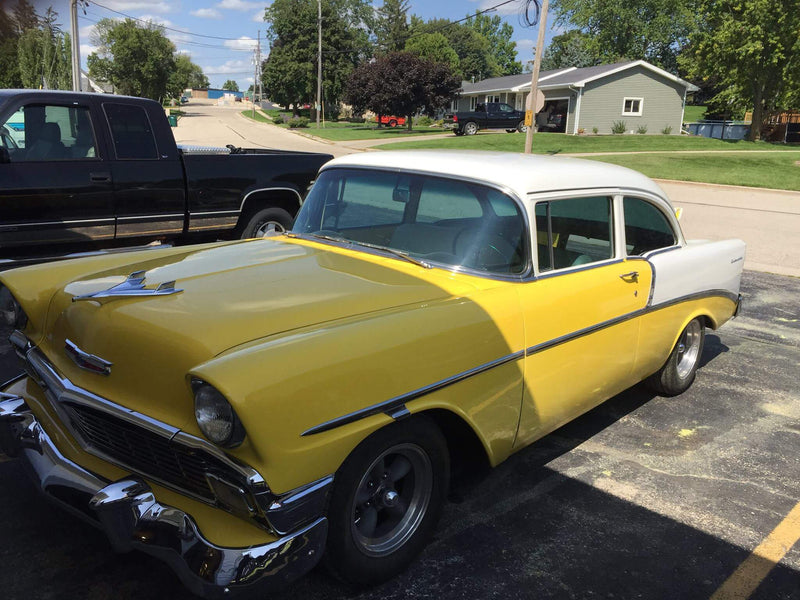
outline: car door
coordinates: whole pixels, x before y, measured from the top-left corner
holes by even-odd
[[[113,200],[108,161],[93,124],[91,103],[85,99],[56,101],[35,99],[11,106],[0,117],[0,131],[6,132],[9,161],[0,165],[0,246],[4,254],[13,253],[13,248],[56,243],[95,241],[114,238]]]
[[[179,234],[183,231],[185,215],[185,196],[183,171],[179,157],[159,148],[149,115],[143,106],[121,100],[103,101],[102,106],[110,129],[112,150],[115,158],[112,169],[113,174],[117,238],[169,236]]]
[[[649,263],[638,259],[626,260],[615,213],[622,199],[611,194],[569,195],[535,201],[535,221],[532,225],[537,268],[536,279],[523,283],[519,288],[525,323],[525,389],[517,444],[524,444],[547,433],[633,384],[633,373],[638,339],[639,317],[647,304],[651,278]]]

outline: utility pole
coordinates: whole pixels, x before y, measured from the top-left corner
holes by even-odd
[[[318,58],[317,81],[316,110],[316,125],[318,129],[320,126],[321,97],[322,81],[322,21],[321,0],[318,0]]]
[[[258,95],[260,101],[263,101],[263,79],[262,66],[260,44],[260,28],[258,31],[258,46],[259,50],[258,57],[258,78],[257,83],[259,92]],[[256,87],[254,82],[254,92],[255,94]]]
[[[255,121],[255,114],[256,106],[255,99],[256,83],[258,76],[259,63],[260,47],[260,30],[258,30],[258,43],[254,50],[254,75],[253,90],[251,98],[252,106],[252,117]]]
[[[526,131],[525,153],[530,154],[532,150],[532,144],[534,128],[536,124],[535,120],[536,112],[536,98],[538,90],[538,80],[543,52],[547,15],[549,4],[549,0],[543,0],[540,16],[536,51],[531,81],[530,103],[532,114],[531,122]]]
[[[77,7],[79,0],[70,0],[71,34],[71,51],[72,73],[72,87],[73,91],[81,92],[80,56],[79,33]]]

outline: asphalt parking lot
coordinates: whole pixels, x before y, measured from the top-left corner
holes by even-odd
[[[381,586],[363,592],[344,587],[319,568],[279,595],[283,600],[348,598],[387,600],[405,598],[468,599],[505,598],[568,599],[608,598],[800,600],[800,518],[787,518],[800,501],[800,394],[798,383],[800,359],[800,279],[746,271],[743,280],[744,305],[740,316],[716,332],[708,332],[702,365],[693,388],[678,398],[658,398],[642,387],[633,388],[516,455],[492,471],[477,473],[456,483],[434,541],[407,573]],[[0,598],[9,599],[78,599],[191,598],[166,566],[143,554],[114,555],[101,533],[48,504],[25,478],[19,463],[0,461]],[[0,381],[17,371],[7,343],[0,345]]]

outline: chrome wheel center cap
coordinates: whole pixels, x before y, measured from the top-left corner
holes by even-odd
[[[397,492],[393,490],[389,490],[384,493],[383,498],[383,502],[386,507],[392,507],[396,505],[398,500],[399,496]]]

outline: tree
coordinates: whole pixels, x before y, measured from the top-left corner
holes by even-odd
[[[109,19],[103,19],[96,25],[96,35],[91,40],[99,47],[98,51],[90,54],[87,59],[90,74],[93,78],[111,83],[122,94],[151,98],[159,100],[167,96],[170,77],[175,68],[175,45],[163,34],[163,29],[151,23],[142,24],[131,19],[120,21]]]
[[[459,57],[459,68],[457,74],[461,79],[468,80],[473,79],[478,80],[501,75],[500,69],[491,53],[489,40],[469,25],[460,23],[453,23],[445,19],[435,19],[425,22],[415,16],[411,18],[411,29],[413,37],[427,33],[440,33],[446,37],[450,45]]]
[[[686,44],[696,21],[691,6],[696,0],[641,0],[633,3],[628,0],[554,0],[553,8],[557,16],[557,23],[571,24],[590,36],[588,46],[592,54],[605,62],[642,59],[673,72],[677,71],[677,56]]]
[[[446,37],[440,33],[424,33],[413,37],[406,42],[405,51],[410,52],[422,58],[434,62],[449,64],[454,74],[459,71],[459,58],[457,54],[450,45]]]
[[[34,6],[27,0],[18,0],[13,12],[13,19],[17,29],[17,34],[20,35],[26,30],[38,28],[40,23],[39,17],[35,10]]]
[[[201,67],[191,61],[190,57],[180,54],[175,57],[175,66],[169,78],[167,86],[167,93],[169,97],[176,98],[180,97],[186,88],[201,89],[209,87],[209,81],[207,76],[203,72]]]
[[[222,87],[223,90],[239,92],[239,88],[237,82],[229,79],[230,80],[226,80]]]
[[[0,89],[9,88],[17,88],[22,86],[19,70],[17,56],[17,49],[19,34],[15,21],[0,6]]]
[[[571,30],[553,37],[550,43],[545,49],[541,65],[541,70],[552,70],[573,67],[579,68],[593,66],[600,64],[602,60],[593,53],[590,36],[578,30]]]
[[[762,125],[766,116],[773,111],[799,107],[793,103],[800,99],[800,0],[698,0],[699,27],[691,39],[691,45],[681,57],[681,62],[691,77],[714,83],[719,92],[712,101],[743,109],[753,109],[753,117],[749,140],[760,140]]]
[[[522,65],[517,59],[516,42],[511,40],[514,30],[510,24],[504,23],[499,15],[490,16],[486,14],[481,14],[477,9],[475,15],[469,18],[466,23],[489,41],[489,51],[501,75],[510,75],[522,73]]]
[[[382,52],[391,52],[403,50],[410,35],[407,17],[409,6],[408,0],[384,0],[382,6],[376,10],[375,29],[378,50]]]
[[[345,98],[354,108],[354,112],[362,112],[367,109],[379,114],[406,116],[408,129],[412,129],[412,115],[419,111],[432,112],[447,105],[459,87],[460,81],[453,73],[449,65],[425,60],[409,52],[394,52],[378,58],[371,62],[364,62],[355,69],[349,79]]]
[[[22,87],[52,89],[71,89],[72,81],[70,36],[62,32],[57,22],[58,14],[50,7],[42,18],[36,20],[38,26],[24,30],[18,39],[17,57]]]
[[[298,104],[312,101],[316,96],[317,72],[317,2],[313,0],[274,0],[265,12],[265,19],[269,24],[267,36],[271,43],[269,58],[263,63],[262,78],[265,95],[273,101],[286,106],[294,105],[296,114]],[[327,105],[336,105],[342,96],[348,77],[357,64],[371,56],[372,50],[369,40],[369,33],[372,21],[372,7],[367,0],[322,0],[323,38],[323,95]]]

